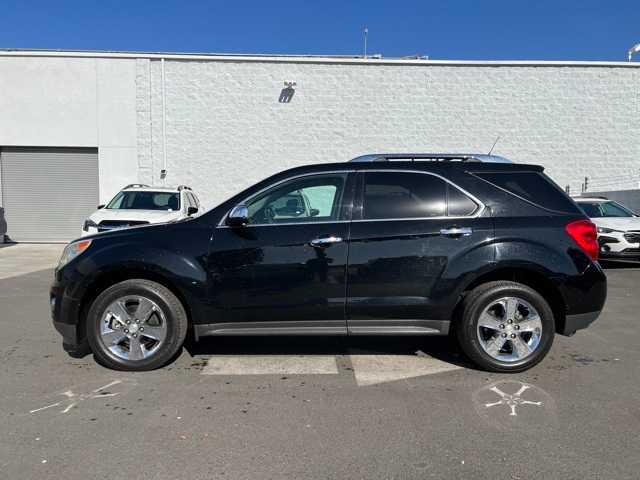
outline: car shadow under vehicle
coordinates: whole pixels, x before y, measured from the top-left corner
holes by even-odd
[[[223,337],[205,337],[196,342],[192,339],[188,339],[184,347],[192,357],[219,355],[289,355],[293,356],[306,355],[348,355],[352,354],[367,355],[399,355],[414,356],[423,354],[448,363],[466,368],[476,369],[474,365],[467,359],[454,340],[448,337],[439,336],[429,337],[371,337],[361,336],[357,337],[305,336],[227,336]]]
[[[601,266],[606,270],[621,269],[636,269],[640,268],[640,260],[614,259],[601,259],[600,262]]]

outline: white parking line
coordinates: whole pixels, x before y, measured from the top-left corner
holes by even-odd
[[[257,356],[247,355],[245,356],[219,356],[211,357],[201,373],[207,375],[293,375],[326,374],[339,374],[335,356],[276,356]]]
[[[208,375],[314,375],[338,374],[339,370],[335,356],[298,355],[269,355],[265,356],[249,355],[236,356],[228,355],[210,357],[201,374]],[[353,375],[358,386],[365,386],[395,381],[456,370],[463,367],[442,361],[419,352],[415,355],[386,355],[354,354],[349,356],[353,369]]]
[[[460,369],[462,367],[424,355],[373,355],[359,354],[350,356],[356,382],[358,386],[365,386],[389,382],[428,375]]]

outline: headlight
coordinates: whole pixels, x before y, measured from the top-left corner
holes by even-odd
[[[88,249],[92,242],[91,240],[81,240],[69,244],[65,247],[58,264],[58,269],[62,268],[72,260],[81,254]]]
[[[90,228],[97,228],[98,226],[95,222],[90,219],[87,219],[84,223],[83,227],[83,231],[87,232],[89,229]]]
[[[614,233],[624,233],[623,231],[612,229],[607,228],[603,227],[598,227],[597,230],[598,233],[607,234]]]

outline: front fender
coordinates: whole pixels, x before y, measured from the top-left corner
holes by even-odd
[[[177,248],[171,245],[151,244],[153,242],[133,241],[129,238],[119,242],[101,242],[95,238],[88,255],[82,255],[56,273],[58,284],[66,285],[64,295],[79,306],[83,303],[88,294],[95,294],[95,288],[122,279],[138,276],[150,279],[156,279],[178,293],[188,305],[192,315],[198,317],[202,311],[201,306],[206,299],[206,284],[207,276],[204,263],[206,256],[195,252],[201,251],[202,245],[195,245],[192,241],[187,248]]]

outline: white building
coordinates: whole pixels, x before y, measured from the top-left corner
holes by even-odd
[[[493,62],[281,56],[250,56],[27,51],[0,51],[0,152],[1,198],[8,236],[19,241],[68,240],[78,235],[84,217],[128,183],[190,184],[209,207],[254,182],[284,168],[307,163],[341,161],[372,151],[489,151],[497,136],[501,137],[493,152],[520,162],[540,163],[560,185],[578,188],[583,178],[633,178],[640,170],[640,64],[615,62]],[[285,82],[295,82],[293,89],[285,89]],[[168,172],[165,181],[159,177],[163,169]]]

